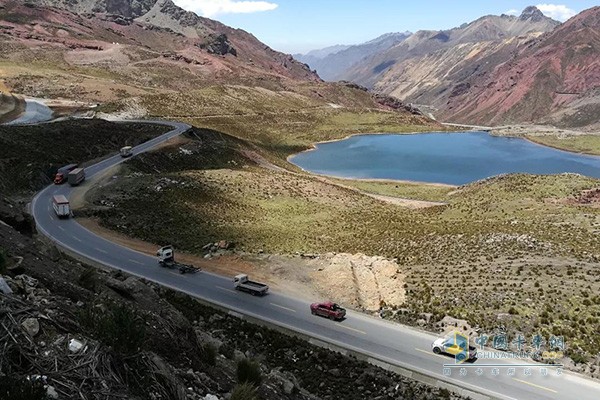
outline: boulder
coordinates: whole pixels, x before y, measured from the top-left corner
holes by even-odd
[[[58,393],[57,392],[53,386],[49,385],[46,389],[46,394],[47,398],[52,399],[58,399],[59,397]]]
[[[83,348],[84,344],[81,342],[75,339],[71,339],[68,346],[69,350],[73,353],[77,353]]]
[[[3,277],[0,276],[0,292],[2,292],[4,294],[12,294],[13,292],[11,288]]]
[[[22,328],[26,331],[29,336],[33,337],[39,333],[40,328],[39,321],[35,318],[26,318],[21,324]]]

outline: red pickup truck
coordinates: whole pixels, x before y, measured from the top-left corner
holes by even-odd
[[[332,320],[342,320],[346,314],[346,310],[335,303],[331,302],[325,302],[321,303],[314,303],[310,305],[311,313],[315,315],[326,317]]]

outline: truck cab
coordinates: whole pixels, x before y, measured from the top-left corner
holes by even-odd
[[[169,245],[170,246],[164,246],[159,249],[158,248],[157,255],[159,264],[169,263],[174,261],[174,253],[173,246]]]

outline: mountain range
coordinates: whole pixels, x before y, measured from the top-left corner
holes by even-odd
[[[329,81],[333,81],[342,79],[345,71],[358,63],[362,60],[375,54],[383,52],[402,42],[411,35],[411,31],[402,33],[389,33],[362,44],[348,46],[342,45],[334,46],[319,50],[312,51],[306,54],[299,54],[293,55],[296,59],[307,64],[317,72],[321,78]]]
[[[335,58],[335,53],[310,66],[326,79],[348,80],[373,90],[431,110],[437,118],[448,121],[471,124],[492,125],[526,122],[546,123],[564,127],[576,127],[591,130],[598,126],[598,63],[600,59],[598,40],[600,26],[598,22],[598,7],[587,10],[563,24],[545,16],[538,8],[532,6],[526,8],[519,16],[505,15],[488,15],[454,29],[438,31],[419,31],[393,45],[357,60],[350,65]],[[328,66],[322,66],[322,60],[327,60]],[[337,70],[336,74],[330,75],[330,70]]]

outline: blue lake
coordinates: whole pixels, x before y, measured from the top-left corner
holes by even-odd
[[[510,173],[555,174],[569,172],[600,178],[600,157],[575,154],[535,144],[523,139],[492,136],[485,132],[469,132],[467,133],[436,133],[405,135],[364,135],[354,136],[340,141],[318,144],[314,150],[303,152],[291,157],[290,161],[305,170],[315,173],[340,177],[406,180],[460,185],[496,175]]]

